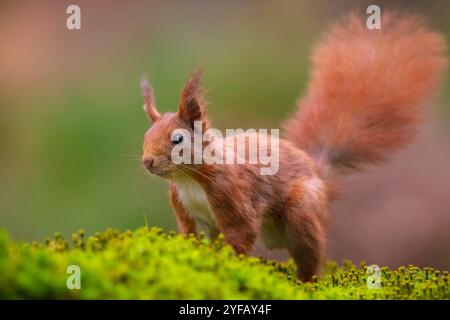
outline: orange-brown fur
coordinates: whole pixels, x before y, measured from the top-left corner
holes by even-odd
[[[394,151],[413,141],[418,123],[421,119],[423,102],[432,94],[438,83],[446,62],[445,51],[446,43],[443,36],[427,28],[420,17],[385,13],[382,17],[382,30],[367,30],[364,19],[355,15],[350,15],[341,23],[335,26],[319,43],[312,57],[313,67],[308,90],[304,99],[300,101],[298,111],[285,125],[286,138],[313,156],[322,164],[330,164],[336,169],[360,169],[362,165],[382,162]]]
[[[196,233],[199,223],[205,224],[213,237],[220,231],[237,253],[249,254],[258,235],[273,248],[287,248],[297,265],[299,278],[307,282],[319,272],[325,257],[327,228],[330,220],[329,210],[331,201],[335,198],[344,169],[359,169],[366,164],[382,162],[390,153],[410,142],[420,117],[420,107],[433,92],[446,63],[444,56],[445,42],[440,34],[429,31],[418,18],[384,14],[383,19],[383,30],[366,30],[363,18],[351,15],[333,28],[319,44],[313,56],[314,68],[306,97],[300,102],[298,112],[285,123],[285,139],[279,139],[279,171],[274,175],[260,175],[260,165],[246,164],[189,164],[174,165],[169,157],[172,149],[171,134],[177,127],[193,131],[193,121],[202,120],[204,130],[209,127],[200,81],[200,72],[196,71],[188,80],[183,90],[178,112],[161,115],[157,112],[151,88],[143,81],[143,89],[146,111],[154,123],[144,136],[143,161],[148,170],[169,180],[171,201],[181,233]]]

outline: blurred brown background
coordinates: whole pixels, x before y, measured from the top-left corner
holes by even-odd
[[[38,240],[56,231],[68,234],[82,227],[89,233],[109,227],[124,229],[143,226],[146,216],[150,224],[172,229],[176,227],[167,200],[165,182],[149,177],[141,167],[139,160],[142,135],[149,124],[141,108],[142,103],[138,83],[142,73],[148,72],[156,90],[158,104],[162,110],[174,110],[185,77],[197,64],[205,67],[205,82],[209,89],[211,119],[219,128],[258,127],[274,128],[294,110],[297,97],[303,92],[309,71],[309,55],[318,36],[337,18],[350,10],[364,11],[369,4],[421,13],[429,17],[433,27],[450,37],[450,3],[445,1],[244,1],[54,1],[3,1],[0,5],[0,159],[0,228],[6,229],[18,240]],[[339,260],[345,258],[383,265],[413,264],[450,269],[450,109],[449,76],[435,106],[430,106],[430,121],[423,129],[417,144],[394,157],[389,165],[355,176],[347,197],[336,205],[329,249],[330,257]],[[81,8],[82,30],[69,32],[66,27],[66,7],[77,3]]]

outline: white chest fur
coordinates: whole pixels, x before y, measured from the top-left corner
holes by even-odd
[[[217,231],[216,222],[215,222],[211,207],[204,189],[196,182],[188,180],[175,181],[175,185],[177,189],[179,199],[185,209],[196,221],[198,226],[210,236],[214,235]]]

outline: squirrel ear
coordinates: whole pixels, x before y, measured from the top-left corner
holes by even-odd
[[[194,121],[198,120],[205,121],[206,113],[206,101],[204,97],[203,90],[201,82],[201,78],[203,70],[199,67],[193,71],[186,82],[182,92],[182,95],[180,100],[178,113],[180,118],[193,127]]]
[[[148,79],[146,75],[144,75],[141,80],[140,87],[141,85],[141,90],[144,100],[144,109],[147,113],[149,117],[152,121],[156,121],[160,116],[159,112],[157,111],[156,106],[155,99],[153,94],[153,90]]]

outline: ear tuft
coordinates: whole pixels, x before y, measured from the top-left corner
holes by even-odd
[[[207,104],[204,95],[201,78],[202,77],[203,69],[202,67],[197,67],[191,74],[186,82],[184,87],[182,93],[179,105],[179,114],[182,119],[188,123],[192,125],[194,121],[199,120],[205,120],[206,114],[205,113]]]
[[[157,111],[156,106],[155,100],[152,87],[148,79],[147,75],[144,75],[141,80],[141,81],[140,85],[142,94],[144,99],[144,109],[147,113],[149,117],[152,121],[156,121],[160,116],[159,112]]]

